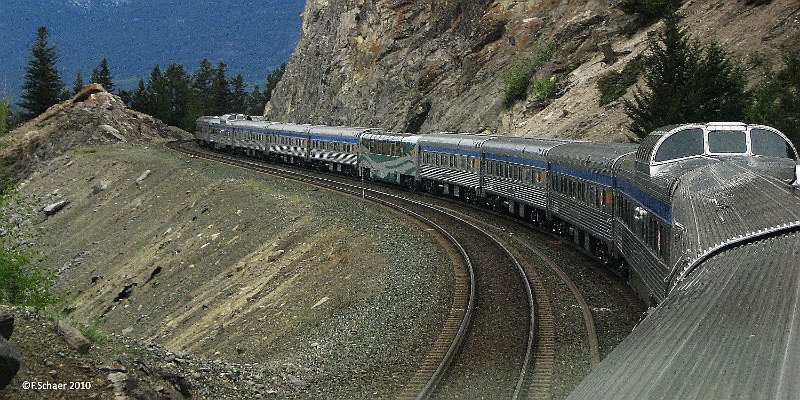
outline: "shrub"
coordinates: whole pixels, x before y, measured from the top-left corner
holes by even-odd
[[[52,288],[55,282],[55,275],[44,271],[32,265],[29,261],[29,257],[11,246],[0,237],[0,303],[21,306],[31,306],[39,310],[56,301],[56,297],[52,292]],[[2,193],[0,193],[0,208],[4,207],[14,198],[14,187],[9,184],[2,184]],[[1,221],[5,225],[7,221]]]
[[[644,68],[644,58],[640,55],[633,59],[624,67],[622,71],[610,71],[598,80],[597,87],[600,94],[599,105],[605,105],[624,96],[630,86],[636,83]]]
[[[624,12],[636,17],[632,24],[625,29],[628,33],[632,33],[642,27],[650,24],[663,18],[672,12],[677,10],[683,2],[683,0],[622,0],[618,3],[618,7]]]
[[[528,91],[528,87],[530,84],[531,76],[530,72],[526,70],[525,66],[518,64],[510,69],[506,74],[504,85],[504,99],[503,103],[506,108],[510,107],[518,101],[527,97]]]
[[[535,80],[533,84],[533,91],[535,100],[541,102],[546,102],[553,99],[557,97],[560,87],[558,80],[553,77],[551,79],[547,79]]]
[[[525,58],[512,67],[506,74],[503,85],[503,92],[504,96],[503,101],[504,106],[508,108],[512,106],[518,101],[527,98],[529,88],[533,80],[533,76],[538,72],[542,65],[551,59],[558,49],[556,45],[551,45],[546,48],[538,51],[531,56]]]

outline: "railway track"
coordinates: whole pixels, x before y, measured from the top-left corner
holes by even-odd
[[[196,156],[289,179],[359,197],[400,211],[428,224],[449,240],[462,256],[466,269],[456,275],[457,281],[453,306],[440,335],[400,398],[451,398],[474,397],[494,398],[501,397],[516,398],[528,396],[529,386],[547,386],[549,375],[540,371],[549,363],[546,342],[551,341],[546,328],[543,333],[538,329],[552,322],[552,309],[538,299],[545,298],[541,283],[533,282],[533,289],[527,271],[508,248],[485,229],[459,215],[420,202],[352,183],[341,179],[334,179],[227,154],[204,150],[190,142],[171,142],[167,147]],[[530,374],[531,366],[539,369]]]

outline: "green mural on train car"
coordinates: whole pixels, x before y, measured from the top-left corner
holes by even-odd
[[[416,159],[416,148],[415,143],[403,142],[404,141],[382,142],[368,140],[363,141],[364,148],[361,154],[360,163],[362,170],[369,169],[369,175],[371,179],[395,183],[403,183],[402,179],[406,179],[413,178],[416,174],[417,170]]]

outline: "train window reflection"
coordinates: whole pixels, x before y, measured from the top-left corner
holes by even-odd
[[[668,137],[664,141],[659,147],[655,157],[655,162],[665,161],[700,155],[704,153],[704,141],[702,129],[696,128],[677,132]]]
[[[743,131],[734,131],[720,130],[718,131],[709,131],[708,138],[709,151],[712,153],[747,153],[746,133]]]
[[[753,128],[751,132],[752,150],[753,154],[767,156],[785,158],[796,159],[794,152],[790,145],[780,136],[774,132],[768,130],[757,128]]]

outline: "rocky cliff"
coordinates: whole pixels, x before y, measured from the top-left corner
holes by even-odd
[[[373,126],[402,131],[464,131],[625,141],[627,121],[619,101],[601,107],[598,102],[597,79],[610,70],[619,70],[646,47],[647,34],[659,26],[650,26],[633,33],[622,34],[632,21],[611,2],[588,0],[446,0],[430,1],[408,0],[307,0],[301,39],[288,65],[287,72],[264,112],[269,119],[307,123]],[[683,6],[684,24],[696,39],[717,40],[751,66],[754,59],[774,59],[782,48],[796,48],[800,40],[800,5],[794,0],[777,0],[767,5],[753,6],[741,1],[689,1]],[[513,66],[543,60],[534,78],[543,82],[553,81],[559,90],[554,101],[540,101],[532,89],[527,98],[508,108],[503,105],[503,81]],[[604,42],[608,44],[605,54],[600,50]]]

